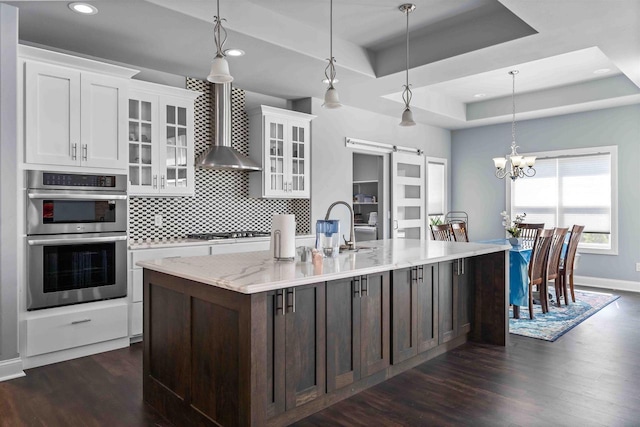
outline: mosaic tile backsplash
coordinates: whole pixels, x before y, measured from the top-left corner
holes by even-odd
[[[294,214],[297,222],[297,233],[309,234],[310,230],[310,207],[309,200],[293,199],[258,199],[249,197],[249,176],[247,172],[227,171],[195,168],[195,195],[191,197],[131,197],[129,203],[129,237],[133,239],[155,239],[184,237],[188,234],[206,232],[223,232],[243,230],[258,231],[269,231],[272,214]],[[208,82],[195,79],[187,78],[187,88],[204,93],[195,101],[195,158],[199,156],[211,142],[211,119],[212,94]],[[244,154],[248,154],[249,122],[245,109],[245,95],[244,90],[232,88],[232,146]],[[163,218],[163,225],[159,227],[154,225],[154,216],[160,214]]]

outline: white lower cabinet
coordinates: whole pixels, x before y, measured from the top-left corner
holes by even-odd
[[[116,339],[126,337],[128,333],[128,304],[125,298],[115,303],[111,302],[107,305],[89,303],[81,305],[45,310],[34,313],[30,313],[26,320],[26,356],[30,357]]]

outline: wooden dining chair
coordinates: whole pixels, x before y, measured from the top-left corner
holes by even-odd
[[[451,222],[450,224],[451,228],[451,232],[453,237],[453,240],[459,242],[469,242],[468,237],[466,224],[463,222]]]
[[[440,241],[449,241],[453,240],[452,233],[453,235],[451,224],[441,224],[437,225],[430,225],[431,232],[433,240]]]
[[[553,229],[535,229],[536,234],[534,240],[533,247],[529,264],[529,286],[528,290],[529,294],[529,311],[530,319],[534,319],[533,308],[533,287],[537,286],[541,296],[540,300],[543,313],[548,312],[548,307],[544,305],[546,298],[542,298],[543,292],[546,294],[546,283],[548,259],[553,235]]]
[[[559,308],[561,305],[560,300],[561,294],[563,296],[559,272],[561,255],[565,239],[568,232],[568,228],[554,228],[553,232],[553,236],[550,248],[547,271],[547,282],[553,280],[555,281],[556,304]],[[541,298],[547,298],[548,293],[545,291],[544,297],[541,293]],[[566,292],[564,297],[566,300]]]
[[[561,283],[562,289],[564,293],[565,305],[569,304],[568,300],[567,285],[567,277],[569,280],[570,289],[572,300],[575,304],[574,280],[573,277],[575,257],[580,239],[584,229],[584,225],[574,225],[572,228],[566,254],[559,267],[559,276]]]
[[[532,248],[536,234],[536,230],[544,228],[544,223],[521,223],[517,225],[521,230],[520,236],[522,239],[522,246],[528,246]]]

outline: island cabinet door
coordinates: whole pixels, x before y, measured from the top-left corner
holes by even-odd
[[[391,339],[391,359],[392,363],[396,364],[417,355],[417,338],[418,292],[417,279],[418,281],[417,267],[412,267],[392,271],[391,296],[392,316]]]
[[[417,339],[418,353],[424,352],[437,346],[439,333],[438,328],[438,299],[439,295],[438,278],[438,264],[430,264],[421,266],[416,268],[417,278]]]
[[[438,263],[438,332],[440,344],[453,340],[457,336],[458,320],[458,296],[457,288],[454,284],[454,264],[457,264],[457,260]]]
[[[387,368],[390,363],[390,339],[389,335],[390,323],[390,272],[384,272],[361,277],[361,326],[360,330],[361,338],[361,362],[360,366],[362,378],[373,374]]]
[[[327,353],[327,391],[330,392],[351,385],[360,378],[360,360],[361,346],[360,342],[361,314],[361,282],[359,277],[332,281],[326,283],[326,305],[327,319],[326,323]]]
[[[325,393],[325,284],[321,283],[284,289],[268,293],[267,304],[267,416],[270,417],[312,401]]]
[[[395,364],[401,362],[438,345],[438,264],[432,264],[393,271],[391,296],[392,308],[391,361]]]
[[[454,284],[458,294],[458,299],[457,303],[458,307],[458,326],[457,335],[467,333],[471,331],[471,323],[474,315],[473,310],[474,307],[473,300],[474,291],[473,286],[473,281],[470,279],[471,275],[469,271],[470,264],[468,259],[461,259],[456,263],[454,263]]]

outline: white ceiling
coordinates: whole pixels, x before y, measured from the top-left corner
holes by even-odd
[[[519,69],[516,79],[516,102],[519,119],[542,117],[640,102],[640,0],[415,0],[416,10],[410,14],[410,80],[414,94],[412,104],[416,121],[452,129],[503,122],[511,120],[511,69]],[[5,2],[20,7],[20,38],[26,43],[37,44],[178,75],[205,78],[214,52],[212,25],[215,8],[215,0],[90,0],[100,10],[96,16],[80,16],[69,11],[66,1],[21,1]],[[246,56],[229,60],[235,86],[259,93],[284,98],[322,97],[326,86],[322,82],[329,50],[329,0],[221,0],[220,11],[229,34],[226,46],[245,49]],[[343,104],[399,117],[402,110],[400,94],[405,78],[405,17],[394,3],[384,0],[334,0],[334,55],[337,61],[338,90]],[[604,74],[592,73],[604,67],[612,70]],[[473,97],[479,93],[487,94],[482,98]]]

